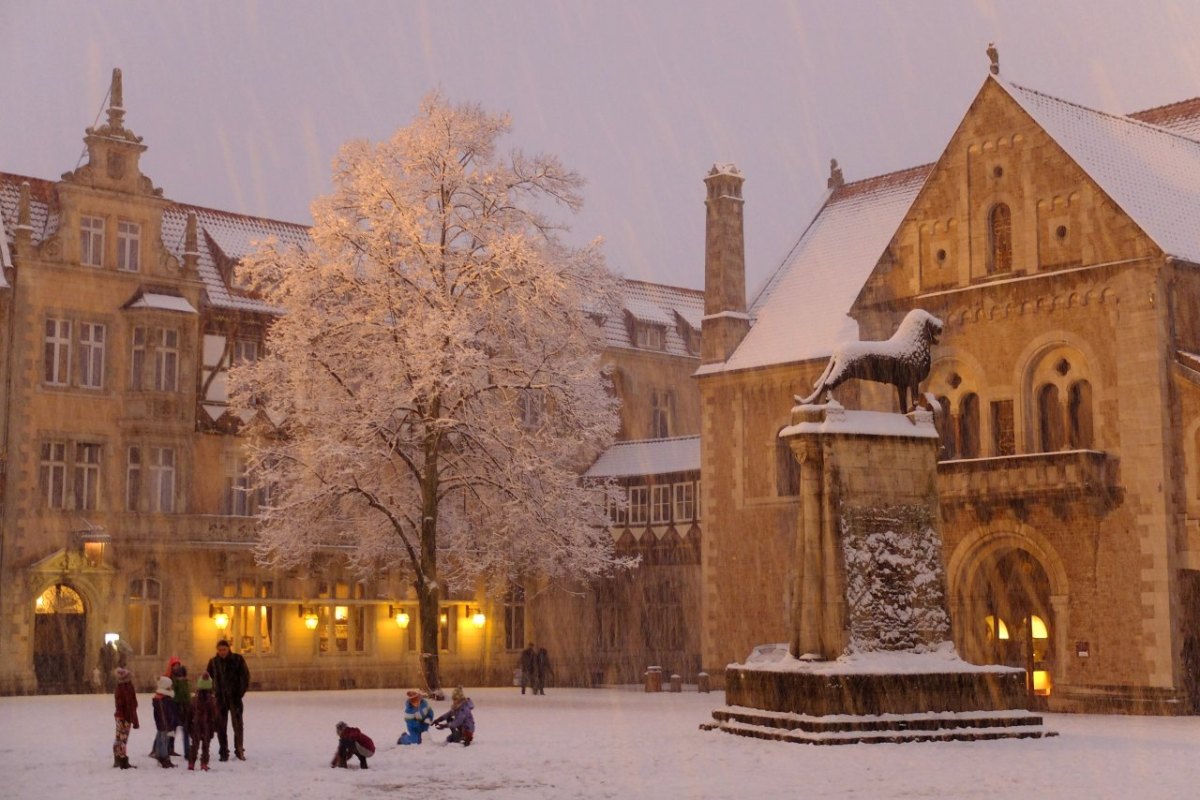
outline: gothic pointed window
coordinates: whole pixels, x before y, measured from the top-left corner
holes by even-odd
[[[980,404],[978,396],[972,393],[961,398],[958,421],[958,427],[959,457],[965,459],[980,457]]]
[[[988,273],[992,274],[1009,272],[1012,268],[1012,229],[1011,212],[1007,204],[999,203],[992,208],[989,214],[989,222],[988,226],[989,240]]]
[[[1045,384],[1037,393],[1039,436],[1039,444],[1041,452],[1055,452],[1062,449],[1065,442],[1063,427],[1062,410],[1058,387],[1053,384]]]

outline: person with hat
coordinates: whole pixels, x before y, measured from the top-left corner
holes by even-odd
[[[433,711],[426,699],[415,689],[407,690],[404,708],[404,717],[407,730],[396,742],[401,745],[422,744],[422,734],[428,730],[433,719]]]
[[[154,754],[162,768],[171,768],[176,766],[170,759],[170,747],[169,738],[178,726],[179,721],[173,695],[172,679],[166,676],[160,676],[157,680],[157,688],[152,700],[152,705],[156,728],[156,736],[154,746]]]
[[[473,703],[471,699],[465,696],[464,689],[460,686],[454,689],[452,695],[452,704],[449,710],[434,720],[434,726],[439,729],[449,728],[450,734],[446,740],[447,744],[461,741],[464,746],[469,746],[473,740],[475,729],[475,723],[473,715]]]
[[[213,681],[213,689],[220,713],[216,728],[219,747],[219,761],[229,761],[228,726],[231,719],[234,737],[234,752],[238,760],[245,761],[244,741],[243,698],[249,686],[250,674],[244,657],[237,653],[232,653],[228,640],[222,639],[217,643],[217,654],[208,661],[207,670]]]
[[[130,730],[139,728],[137,709],[138,701],[132,681],[132,673],[124,666],[117,666],[113,672],[116,683],[114,689],[115,711],[114,716],[116,729],[113,747],[114,767],[124,769],[136,768],[128,760],[127,746]]]
[[[375,754],[375,747],[371,738],[357,728],[349,726],[344,722],[340,721],[335,726],[339,741],[338,748],[330,766],[334,768],[348,768],[347,761],[351,756],[357,756],[361,769],[368,769],[367,759]]]
[[[209,771],[210,745],[220,713],[213,691],[213,682],[210,675],[205,671],[196,682],[196,691],[190,705],[190,712],[188,720],[189,747],[187,752],[188,770],[194,770],[198,754],[202,771]]]

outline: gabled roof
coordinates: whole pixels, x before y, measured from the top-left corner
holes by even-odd
[[[1127,117],[1093,110],[1010,82],[991,75],[988,80],[995,80],[1030,116],[1165,253],[1200,264],[1200,142],[1158,126]]]
[[[1132,113],[1128,117],[1163,128],[1192,139],[1200,140],[1200,96],[1169,104]]]
[[[585,474],[585,478],[612,478],[659,475],[700,470],[700,436],[690,436],[662,439],[641,440],[615,443],[603,453]]]
[[[663,352],[670,355],[698,358],[698,353],[689,351],[686,341],[680,333],[676,315],[698,335],[700,319],[703,315],[703,291],[630,279],[621,280],[623,309],[640,322],[663,326],[665,330]],[[604,319],[603,328],[607,346],[624,349],[639,349],[631,337],[632,332],[621,314],[613,314]]]
[[[858,294],[887,247],[933,166],[925,165],[842,185],[829,193],[821,209],[751,305],[754,324],[727,362],[702,366],[696,374],[700,374],[795,362],[828,356],[839,341],[857,339],[857,325],[847,314]]]

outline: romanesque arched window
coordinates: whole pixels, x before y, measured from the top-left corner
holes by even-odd
[[[959,457],[964,459],[980,457],[980,405],[978,396],[972,393],[963,396],[960,402],[958,421],[958,429]]]
[[[1005,203],[998,203],[989,211],[988,228],[989,242],[988,267],[988,274],[1008,272],[1012,269],[1012,232],[1011,211]]]
[[[956,458],[957,452],[954,433],[953,420],[951,416],[951,408],[949,398],[944,396],[936,398],[941,409],[934,414],[935,427],[939,435],[939,459],[948,460]]]
[[[1045,384],[1037,391],[1037,412],[1039,437],[1038,444],[1041,452],[1055,452],[1063,449],[1065,442],[1062,413],[1058,387],[1053,384]]]
[[[1092,412],[1092,392],[1090,383],[1085,380],[1075,382],[1071,385],[1068,394],[1069,441],[1071,449],[1090,449],[1094,443]]]

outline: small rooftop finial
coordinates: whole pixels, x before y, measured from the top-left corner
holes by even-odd
[[[123,119],[124,115],[122,75],[120,68],[113,68],[110,91],[110,102],[107,114],[110,128],[114,131],[119,131],[123,129]]]
[[[994,75],[1000,75],[999,55],[998,51],[994,43],[989,43],[988,47],[986,51],[990,61],[990,73]]]
[[[830,174],[827,183],[827,188],[832,190],[839,188],[844,185],[844,179],[842,171],[836,159],[830,159]]]

